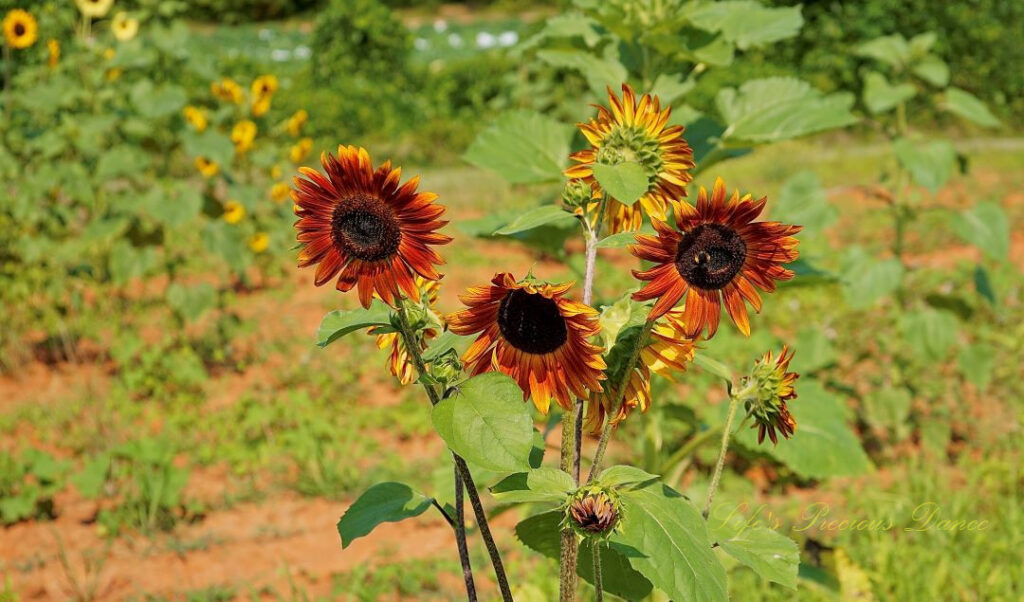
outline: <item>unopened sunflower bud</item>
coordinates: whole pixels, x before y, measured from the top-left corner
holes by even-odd
[[[462,370],[462,365],[457,351],[451,349],[432,362],[429,367],[429,373],[433,380],[447,388],[452,385],[460,378]]]
[[[590,536],[602,536],[609,535],[618,525],[620,514],[617,498],[614,493],[599,488],[591,487],[579,491],[570,501],[567,511],[567,518],[569,523],[576,532],[585,537]]]
[[[746,411],[754,420],[753,428],[758,428],[758,444],[763,441],[766,434],[774,445],[778,443],[777,430],[787,440],[796,431],[796,422],[788,410],[787,401],[797,397],[794,384],[799,376],[796,372],[786,372],[794,353],[788,350],[788,346],[784,346],[780,354],[775,358],[770,350],[756,364],[750,376],[746,379],[742,394]]]
[[[591,185],[582,180],[578,179],[568,180],[562,194],[562,200],[566,208],[570,210],[584,208],[591,202],[593,194]]]

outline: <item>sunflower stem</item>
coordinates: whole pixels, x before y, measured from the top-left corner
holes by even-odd
[[[576,583],[576,575],[575,570],[578,551],[578,544],[575,533],[570,528],[566,528],[561,531],[560,538],[560,598],[560,602],[571,602],[575,599]],[[575,404],[572,408],[563,412],[560,468],[569,474],[575,464],[574,452],[577,448],[574,436],[579,404]]]
[[[738,393],[731,395],[729,411],[724,425],[722,431],[721,445],[719,455],[716,464],[711,483],[709,487],[702,514],[706,520],[709,515],[714,496],[719,483],[724,464],[732,429],[732,425],[740,400],[748,394],[753,383],[747,387]]]
[[[600,558],[600,542],[592,542],[592,559],[594,577],[595,597],[595,602],[603,602],[603,591],[602,572]]]
[[[615,403],[614,409],[607,417],[605,422],[587,481],[589,484],[600,472],[603,459],[613,428],[612,424],[614,417],[618,415],[624,403],[624,394],[632,373],[639,359],[647,338],[654,324],[654,320],[648,318],[641,330],[634,345],[630,358],[625,367],[622,378],[616,390]]]
[[[468,602],[477,602],[477,596],[468,549],[465,530],[464,487],[458,468],[456,466],[454,470],[455,484],[455,509],[454,526],[457,544],[467,595]]]
[[[490,530],[486,514],[470,471],[463,458],[452,452],[456,473],[461,479],[470,500],[481,536],[489,553],[501,593],[504,602],[513,602],[511,592],[501,556]],[[426,366],[418,342],[416,334],[412,329],[407,318],[404,297],[398,296],[396,301],[399,329],[407,351],[420,377],[426,375]],[[439,393],[433,385],[425,382],[423,384],[432,405],[437,405],[441,400]],[[461,549],[465,544],[465,529],[456,529],[457,546]],[[468,590],[469,584],[467,581],[467,595],[474,599]]]

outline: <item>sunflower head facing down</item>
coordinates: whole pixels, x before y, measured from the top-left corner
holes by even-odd
[[[755,420],[752,428],[758,428],[758,444],[763,443],[766,433],[774,445],[778,442],[776,430],[785,438],[790,438],[796,429],[796,422],[788,410],[786,401],[797,398],[794,384],[800,375],[796,373],[787,371],[794,353],[785,345],[779,355],[774,358],[771,351],[766,352],[760,361],[756,362],[750,382],[753,386],[753,393],[745,399],[746,412]]]
[[[448,317],[449,329],[460,335],[480,335],[463,356],[467,369],[474,375],[489,371],[499,371],[512,377],[524,392],[524,399],[531,398],[540,412],[547,413],[552,397],[564,408],[571,407],[573,396],[585,397],[589,391],[600,391],[605,367],[600,348],[588,341],[600,331],[597,313],[592,307],[564,298],[573,283],[554,285],[528,279],[519,282],[509,273],[497,273],[489,286],[473,287],[459,298],[469,307]]]
[[[671,108],[661,109],[659,99],[645,94],[638,101],[631,87],[623,83],[621,100],[609,87],[609,109],[599,105],[596,119],[577,125],[592,147],[575,153],[570,157],[576,164],[565,170],[565,176],[584,180],[597,191],[598,185],[593,174],[594,164],[615,165],[626,162],[635,162],[642,166],[648,177],[648,190],[639,200],[629,206],[609,198],[605,205],[605,217],[610,233],[640,229],[644,212],[664,221],[670,200],[686,196],[685,185],[693,179],[688,170],[694,167],[692,150],[682,136],[684,127],[667,125]]]
[[[717,179],[710,197],[701,187],[696,208],[684,203],[675,203],[676,228],[658,219],[651,220],[658,236],[638,235],[631,251],[636,257],[656,263],[651,269],[633,272],[635,277],[647,282],[632,298],[638,301],[657,299],[650,316],[657,319],[685,298],[684,320],[687,338],[696,338],[706,327],[709,339],[717,330],[722,302],[739,330],[749,337],[750,328],[746,302],[760,312],[761,299],[757,289],[768,292],[775,291],[777,281],[789,280],[795,274],[782,266],[797,259],[797,240],[794,236],[803,228],[776,222],[754,222],[765,207],[766,197],[755,201],[748,196],[740,197],[738,191],[727,199],[724,181]]]
[[[645,413],[650,406],[652,397],[650,388],[652,372],[669,380],[674,380],[676,375],[684,373],[696,350],[695,342],[685,337],[682,310],[672,310],[656,322],[650,333],[649,338],[641,350],[641,355],[623,390],[622,401],[617,414],[610,416],[611,424],[616,425],[626,418],[636,407]],[[586,412],[586,421],[589,430],[594,434],[601,432],[605,420],[615,410],[616,404],[614,387],[618,388],[624,376],[622,367],[615,374],[608,370],[605,391],[591,394]]]
[[[24,10],[14,9],[6,14],[2,22],[2,30],[5,43],[13,49],[25,49],[30,47],[36,42],[38,35],[38,23],[32,14]]]
[[[362,307],[369,307],[375,292],[386,304],[395,305],[402,293],[418,302],[420,294],[414,278],[417,274],[428,280],[440,280],[436,267],[444,262],[431,246],[448,244],[452,238],[436,232],[448,222],[440,220],[446,208],[434,202],[438,195],[428,192],[417,192],[418,176],[400,186],[401,168],[392,168],[389,160],[374,170],[368,153],[364,148],[339,146],[337,157],[325,153],[321,158],[325,174],[310,168],[300,168],[301,177],[295,177],[292,195],[295,204],[297,239],[304,248],[299,252],[298,267],[317,265],[314,283],[319,286],[337,277],[336,289],[346,292],[357,286]]]

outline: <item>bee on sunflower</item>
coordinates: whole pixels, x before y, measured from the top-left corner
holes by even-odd
[[[776,222],[754,222],[766,205],[766,197],[755,201],[748,195],[741,198],[738,191],[727,199],[725,183],[718,178],[709,197],[705,188],[700,189],[696,209],[686,203],[675,203],[675,227],[656,218],[651,219],[658,236],[637,235],[637,243],[629,248],[637,258],[656,263],[651,269],[632,272],[635,277],[647,283],[632,296],[637,301],[657,300],[651,312],[651,319],[659,318],[685,298],[683,321],[687,338],[697,338],[706,328],[708,339],[716,334],[723,302],[733,322],[744,335],[749,336],[750,328],[746,302],[760,312],[762,301],[757,289],[772,293],[776,288],[776,281],[790,280],[795,274],[782,266],[798,259],[797,240],[794,236],[803,228]]]
[[[572,407],[572,396],[585,397],[589,391],[601,391],[606,366],[599,347],[588,341],[600,331],[597,310],[564,297],[573,284],[549,284],[529,278],[519,281],[511,273],[503,272],[495,275],[488,286],[472,287],[460,298],[467,308],[448,316],[449,330],[460,335],[479,335],[461,358],[473,376],[489,371],[500,371],[517,381],[526,399],[532,398],[537,409],[546,414],[553,399],[564,408]]]
[[[5,44],[14,49],[20,50],[29,48],[38,40],[38,24],[33,14],[21,9],[13,9],[6,14],[1,24]]]
[[[694,168],[693,153],[683,136],[684,126],[668,126],[671,108],[661,109],[658,97],[645,94],[637,100],[635,92],[629,85],[623,83],[621,99],[608,87],[609,107],[599,106],[597,118],[577,125],[592,147],[572,154],[569,158],[577,164],[565,169],[565,177],[582,180],[593,188],[597,199],[605,195],[594,178],[593,168],[595,164],[614,165],[626,162],[637,162],[648,175],[648,189],[637,201],[627,205],[611,198],[604,200],[604,218],[610,233],[638,230],[641,226],[644,212],[654,218],[664,220],[671,200],[686,197],[685,185],[693,179],[688,170]]]
[[[390,160],[374,169],[368,152],[364,148],[339,146],[337,157],[324,153],[321,160],[325,174],[310,168],[300,168],[301,177],[295,177],[292,195],[295,204],[297,239],[303,247],[299,254],[299,267],[317,266],[313,284],[320,286],[337,277],[336,288],[344,293],[356,287],[362,307],[369,307],[374,294],[390,305],[396,305],[402,293],[418,302],[421,294],[414,278],[416,274],[427,280],[439,280],[441,276],[434,266],[443,264],[443,259],[430,247],[448,244],[452,238],[436,231],[448,223],[440,219],[446,208],[436,203],[437,195],[430,192],[417,192],[418,175],[400,186],[401,168],[392,168]]]

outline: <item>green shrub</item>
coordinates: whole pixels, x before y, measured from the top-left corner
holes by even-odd
[[[406,27],[379,0],[334,0],[319,13],[313,38],[312,66],[314,78],[321,83],[354,77],[388,81],[401,76],[405,71],[409,52],[411,48],[411,36]]]

